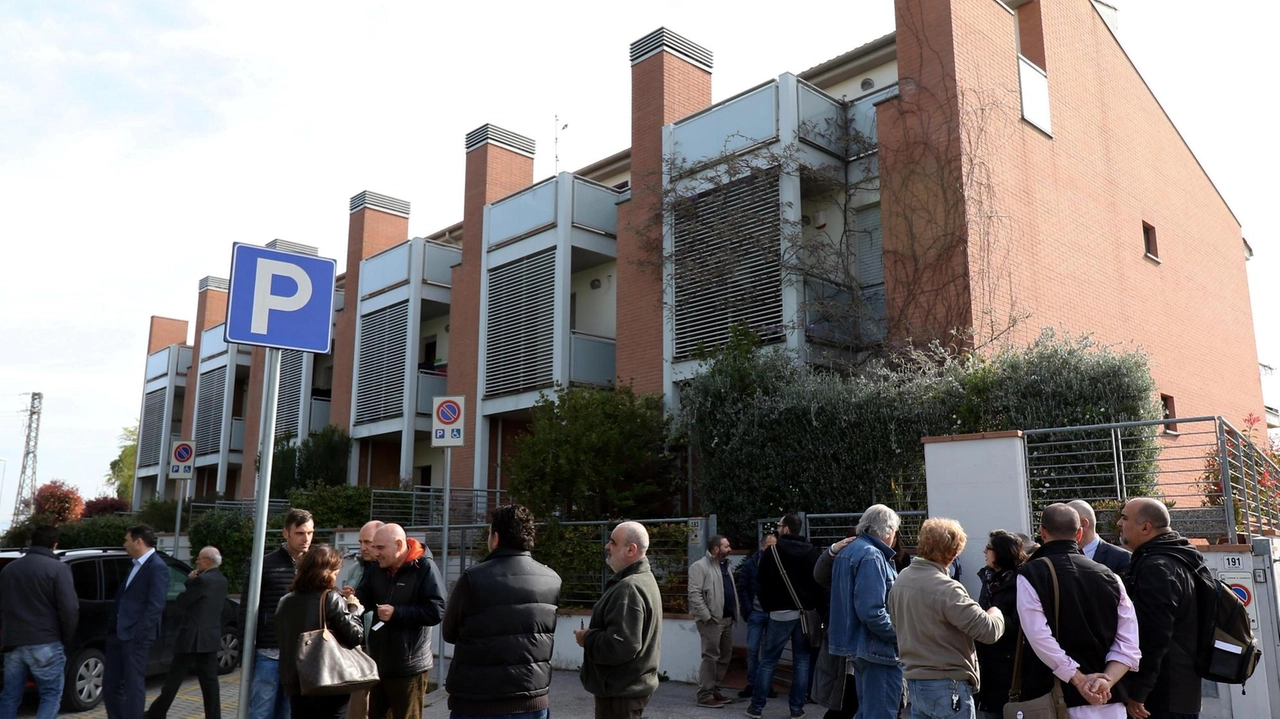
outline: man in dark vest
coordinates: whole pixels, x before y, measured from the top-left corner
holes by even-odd
[[[548,715],[548,693],[552,675],[551,664],[561,580],[557,572],[531,558],[535,535],[534,517],[528,508],[514,504],[497,507],[492,513],[488,541],[489,553],[483,561],[463,571],[450,594],[441,629],[445,641],[455,645],[446,683],[452,719],[502,716],[514,719],[545,719]]]
[[[182,593],[178,595],[176,602],[180,617],[175,640],[174,656],[161,693],[144,716],[145,719],[164,719],[175,697],[191,668],[195,666],[201,690],[206,719],[220,719],[221,715],[217,655],[221,642],[222,614],[227,594],[227,580],[219,569],[222,559],[218,548],[208,546],[201,549],[196,561],[196,569],[191,572]]]
[[[1095,706],[1106,708],[1089,716],[1124,719],[1126,711],[1122,692],[1111,690],[1128,670],[1137,670],[1139,662],[1137,619],[1123,584],[1113,572],[1080,553],[1078,541],[1082,535],[1079,513],[1064,503],[1047,506],[1042,513],[1041,546],[1022,568],[1017,579],[1017,607],[1022,629],[1035,656],[1023,652],[1021,699],[1028,700],[1051,692],[1055,677],[1062,682],[1069,717],[1086,714],[1082,707]],[[1053,577],[1057,573],[1057,595]]]

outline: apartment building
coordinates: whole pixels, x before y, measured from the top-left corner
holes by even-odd
[[[1028,341],[1048,326],[1146,348],[1167,410],[1177,416],[1219,414],[1234,420],[1263,410],[1239,223],[1116,40],[1114,7],[1096,1],[896,0],[897,31],[800,73],[783,72],[720,102],[711,103],[712,52],[664,27],[631,44],[631,147],[576,171],[534,182],[532,139],[490,124],[466,134],[463,221],[426,238],[407,238],[408,203],[366,191],[352,199],[344,290],[332,359],[315,358],[320,384],[298,380],[298,435],[324,417],[300,398],[330,399],[328,420],[354,437],[350,481],[382,487],[443,485],[443,457],[429,448],[429,397],[443,393],[466,396],[471,441],[453,453],[451,485],[503,489],[502,464],[540,394],[558,385],[626,383],[678,405],[680,384],[699,370],[697,351],[726,341],[730,327],[742,322],[811,362],[828,363],[871,343],[934,340],[979,347],[996,338]],[[163,389],[157,423],[189,412],[175,359],[149,361],[146,401]],[[245,436],[257,437],[262,361],[251,356],[242,408]],[[228,458],[209,487],[229,495],[252,496],[252,478]],[[835,302],[860,307],[858,322],[838,324],[817,307]],[[237,388],[223,377],[225,415],[235,417]],[[816,248],[830,247],[846,265],[837,277]],[[252,468],[257,450],[250,440],[238,465]],[[166,360],[173,375],[151,375]]]

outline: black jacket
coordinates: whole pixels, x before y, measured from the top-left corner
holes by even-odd
[[[758,551],[747,559],[739,566],[735,583],[738,599],[740,612],[744,617],[749,616],[754,609],[754,602],[758,594],[759,582],[759,566],[762,556],[762,552]]]
[[[977,709],[1000,714],[1007,702],[1015,664],[1017,644],[1020,637],[1020,622],[1017,610],[1017,572],[1013,570],[998,571],[989,567],[985,567],[977,572],[983,583],[980,604],[984,610],[994,606],[1000,609],[1005,619],[1005,631],[994,644],[974,643],[980,669],[981,687],[975,698]],[[1027,645],[1024,649],[1024,655],[1032,651]]]
[[[371,629],[368,645],[370,655],[374,658],[383,677],[408,677],[428,671],[434,666],[430,627],[440,624],[444,615],[445,601],[441,578],[435,564],[425,552],[425,548],[415,539],[408,539],[409,557],[394,574],[379,567],[362,577],[357,596],[368,611],[375,612],[378,605],[388,604],[395,608],[392,618],[379,628]],[[374,616],[372,627],[379,627],[380,620]]]
[[[1138,672],[1127,674],[1122,683],[1132,699],[1143,703],[1150,712],[1199,713],[1201,705],[1201,681],[1195,670],[1195,654],[1199,625],[1194,578],[1185,561],[1198,568],[1205,566],[1201,554],[1176,532],[1171,531],[1151,539],[1136,549],[1123,579],[1136,612],[1139,628],[1139,640],[1142,656]]]
[[[1127,549],[1110,544],[1104,540],[1100,540],[1093,557],[1094,561],[1107,567],[1118,575],[1124,574],[1131,560],[1131,553]]]
[[[7,565],[0,573],[0,645],[5,649],[16,647],[62,642],[68,648],[74,638],[79,616],[79,603],[75,591],[70,567],[62,562],[50,549],[36,546],[29,549],[25,555]]]
[[[215,568],[186,581],[184,592],[178,595],[176,602],[179,620],[174,651],[178,653],[199,653],[216,652],[220,648],[222,613],[227,593],[227,580],[220,570]]]
[[[784,534],[778,537],[776,549],[803,609],[825,609],[829,600],[829,593],[821,588],[814,579],[814,570],[817,560],[823,549],[813,546],[805,536]],[[759,562],[758,595],[762,608],[767,612],[797,609],[783,580],[774,554],[772,550],[762,553]]]
[[[1102,672],[1107,664],[1106,658],[1115,639],[1119,624],[1120,580],[1112,571],[1081,554],[1075,540],[1055,540],[1044,543],[1019,570],[1037,593],[1053,636],[1065,653],[1079,664],[1083,674]],[[1041,696],[1052,691],[1054,679],[1051,671],[1029,647],[1023,651],[1023,678],[1021,694],[1024,699]],[[1068,707],[1084,706],[1088,703],[1071,684],[1063,684],[1064,699]],[[1059,616],[1055,615],[1054,587],[1050,570],[1040,558],[1048,558],[1055,568],[1060,588]],[[1126,694],[1119,688],[1112,693],[1111,703],[1123,702]]]
[[[262,581],[259,597],[257,631],[255,649],[274,649],[279,647],[273,619],[276,608],[280,600],[288,593],[296,572],[294,559],[288,552],[286,547],[283,543],[279,549],[266,555],[263,565]],[[244,627],[246,623],[247,602],[241,600],[239,608],[239,626]]]
[[[280,681],[289,696],[299,695],[300,688],[297,676],[296,653],[301,633],[320,629],[320,606],[322,591],[288,592],[272,610],[274,635],[279,640],[280,656],[279,665]],[[324,596],[326,628],[346,647],[353,648],[360,646],[364,637],[363,625],[359,615],[348,611],[347,603],[336,590],[329,590]]]
[[[547,707],[561,578],[555,571],[531,558],[530,552],[498,547],[480,563],[465,570],[451,591],[441,630],[445,641],[455,645],[446,685],[449,695],[449,708],[460,714],[487,716],[538,711]]]

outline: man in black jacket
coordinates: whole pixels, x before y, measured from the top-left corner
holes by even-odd
[[[29,671],[40,697],[37,713],[38,719],[52,719],[56,716],[64,688],[65,648],[74,638],[79,616],[79,607],[70,567],[54,555],[60,531],[52,525],[40,525],[32,532],[30,548],[24,556],[12,562],[0,572],[0,620],[3,634],[0,643],[7,652],[4,659],[4,687],[0,697],[0,716],[15,717]]]
[[[776,546],[761,555],[759,569],[759,601],[764,611],[768,612],[770,621],[766,632],[752,700],[745,714],[753,719],[759,719],[771,687],[775,670],[787,641],[791,641],[793,657],[793,670],[789,700],[790,714],[793,719],[803,718],[810,670],[810,643],[803,633],[800,620],[800,609],[819,609],[827,595],[814,579],[814,568],[822,549],[814,546],[801,534],[802,523],[798,515],[790,513],[780,519],[777,528],[778,540]],[[783,577],[783,571],[791,587]]]
[[[401,525],[387,524],[376,532],[373,546],[379,569],[367,573],[355,591],[362,605],[374,613],[371,635],[368,639],[369,653],[377,664],[381,681],[370,690],[369,715],[370,719],[421,719],[427,681],[427,676],[434,663],[431,644],[431,627],[441,623],[445,607],[443,584],[437,568],[423,545],[415,539],[407,538]]]
[[[1198,630],[1198,608],[1193,574],[1204,566],[1203,558],[1195,548],[1170,527],[1170,514],[1162,503],[1149,497],[1129,500],[1122,511],[1118,523],[1122,540],[1134,553],[1123,579],[1136,608],[1142,656],[1139,671],[1125,678],[1129,714],[1137,719],[1178,719],[1198,716],[1201,706],[1201,681],[1195,669],[1195,655]]]
[[[161,693],[145,714],[145,719],[164,719],[177,693],[191,668],[196,667],[206,719],[220,719],[221,715],[218,676],[217,654],[221,640],[222,613],[227,593],[227,581],[219,569],[222,560],[220,552],[213,546],[201,549],[196,561],[196,569],[191,572],[182,593],[177,596],[176,605],[179,616],[173,659]]]
[[[249,712],[250,719],[287,719],[290,714],[290,704],[280,682],[279,669],[279,644],[276,636],[274,617],[280,599],[288,593],[296,572],[296,562],[309,550],[314,533],[314,523],[311,513],[306,510],[294,508],[286,514],[283,532],[284,541],[278,550],[270,553],[264,558],[259,599],[251,694]],[[247,603],[242,601],[240,605],[240,627],[245,626]]]
[[[444,640],[455,645],[446,683],[452,719],[505,715],[517,719],[546,719],[557,608],[562,583],[557,572],[531,558],[535,535],[534,515],[525,506],[514,504],[497,507],[492,513],[488,541],[489,553],[483,561],[462,572],[451,592],[441,628]]]
[[[768,615],[761,606],[758,599],[759,577],[759,566],[765,552],[777,542],[776,534],[766,534],[761,542],[760,549],[740,565],[736,581],[736,587],[742,612],[747,615],[747,686],[737,694],[742,698],[751,697],[754,693],[754,681],[758,670],[762,641],[769,622]],[[777,695],[771,688],[767,697],[773,698]]]

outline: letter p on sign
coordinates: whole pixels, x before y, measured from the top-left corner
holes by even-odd
[[[227,342],[322,353],[329,353],[332,335],[336,262],[330,259],[237,243],[233,246],[227,317],[224,333]]]

